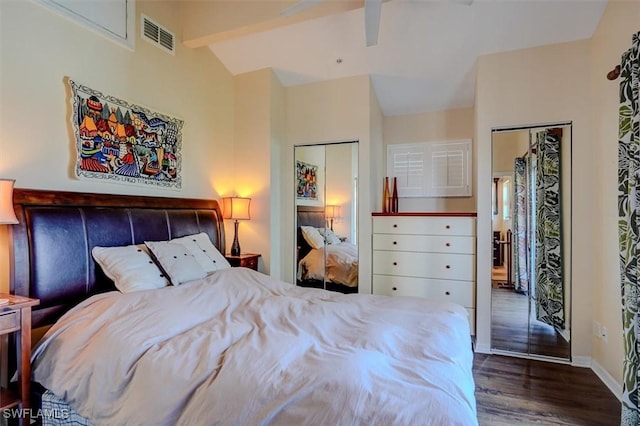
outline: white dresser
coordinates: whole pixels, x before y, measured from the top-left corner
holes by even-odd
[[[469,314],[471,333],[475,334],[476,243],[476,219],[474,213],[458,213],[447,215],[440,213],[416,213],[384,214],[374,213],[373,218],[372,256],[373,274],[373,293],[381,295],[422,297],[435,300],[456,302],[466,308]]]

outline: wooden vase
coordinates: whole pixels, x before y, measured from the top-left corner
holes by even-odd
[[[390,212],[390,197],[389,182],[389,178],[385,176],[384,183],[383,191],[382,204],[382,213],[386,213]]]
[[[395,176],[393,179],[393,188],[391,202],[391,212],[396,213],[398,213],[399,209],[398,208],[398,196],[397,183],[397,179]]]

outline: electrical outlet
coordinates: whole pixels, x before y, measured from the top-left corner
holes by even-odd
[[[606,327],[601,327],[601,336],[605,344],[608,340],[608,331]]]
[[[598,338],[602,338],[601,325],[598,321],[593,321],[593,335]]]

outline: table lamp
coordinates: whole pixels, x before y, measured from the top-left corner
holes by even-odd
[[[0,225],[10,225],[18,223],[13,206],[13,186],[16,180],[8,179],[0,179]],[[0,298],[0,305],[5,305],[9,303],[9,300],[5,298]]]
[[[234,220],[234,238],[230,253],[233,256],[239,256],[241,252],[238,237],[238,232],[239,220],[250,220],[250,198],[236,197],[225,197],[223,200],[223,218]]]
[[[13,207],[13,187],[16,180],[8,179],[0,179],[0,225],[14,224],[18,223]]]
[[[337,212],[338,206],[334,205],[329,205],[325,206],[325,217],[330,220],[330,228],[333,232],[333,222],[335,217],[337,217]]]

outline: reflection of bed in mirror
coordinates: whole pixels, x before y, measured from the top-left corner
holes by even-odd
[[[344,237],[336,235],[329,229],[325,235],[326,227],[325,211],[323,207],[307,206],[297,206],[297,272],[296,277],[297,285],[305,287],[323,288],[328,290],[346,293],[358,293],[358,258],[357,247],[349,241],[341,241]],[[305,237],[303,229],[308,231],[310,226],[311,231],[317,230],[322,240],[315,248],[311,246]]]

